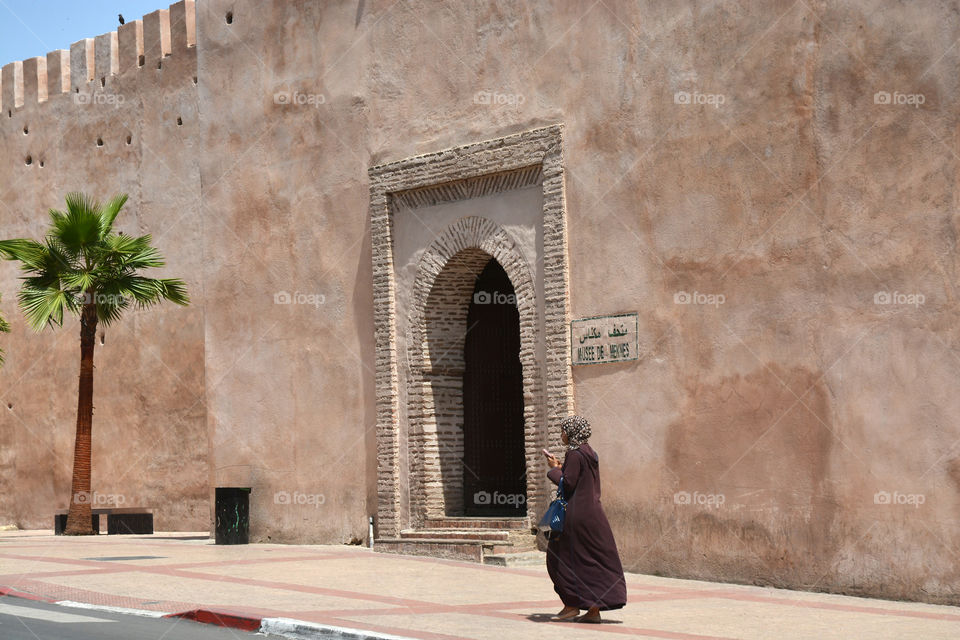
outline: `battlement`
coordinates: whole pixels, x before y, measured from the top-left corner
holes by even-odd
[[[0,74],[0,109],[9,115],[21,108],[44,102],[57,94],[70,93],[88,93],[91,87],[105,87],[110,77],[134,73],[143,68],[159,68],[164,58],[196,46],[196,23],[195,0],[181,0],[164,9],[160,9],[120,26],[118,30],[73,43],[69,50],[55,50],[46,55],[4,65]]]

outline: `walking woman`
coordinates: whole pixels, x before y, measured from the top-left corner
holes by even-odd
[[[556,485],[563,479],[565,496],[568,501],[563,532],[549,542],[546,562],[549,575],[564,606],[554,619],[600,623],[600,611],[622,608],[626,602],[626,586],[621,563],[611,528],[600,504],[599,457],[587,442],[591,434],[590,424],[583,417],[572,415],[561,421],[561,439],[567,450],[563,464],[552,455],[547,458],[549,466],[548,477]],[[578,618],[581,609],[587,610],[586,614]]]

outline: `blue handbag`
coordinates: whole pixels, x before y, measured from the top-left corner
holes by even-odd
[[[565,499],[563,486],[564,482],[563,476],[561,476],[557,492],[557,498],[551,502],[547,510],[539,524],[541,528],[548,529],[554,534],[562,533],[567,505],[567,500]]]

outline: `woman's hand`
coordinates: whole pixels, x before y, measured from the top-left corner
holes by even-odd
[[[547,457],[547,462],[549,467],[554,468],[562,466],[559,460],[555,456],[551,455]]]

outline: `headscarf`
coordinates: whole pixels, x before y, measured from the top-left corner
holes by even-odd
[[[588,421],[584,418],[578,415],[570,415],[561,422],[560,426],[563,432],[567,434],[568,440],[567,450],[572,450],[577,448],[588,440],[591,434],[591,429]]]

